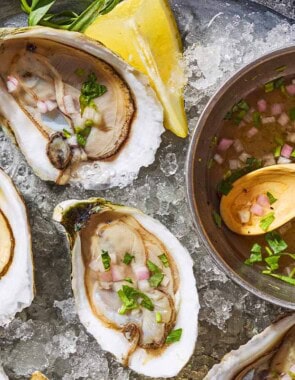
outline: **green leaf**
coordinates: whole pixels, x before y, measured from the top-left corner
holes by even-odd
[[[265,217],[261,218],[259,225],[262,230],[266,232],[270,226],[274,221],[275,219],[274,212],[270,212],[272,213],[268,213]]]
[[[264,85],[264,89],[265,93],[268,93],[273,91],[274,89],[274,83],[275,82],[271,81],[269,82]]]
[[[149,279],[149,282],[150,286],[155,288],[159,286],[162,282],[164,277],[164,275],[162,272],[161,268],[160,268],[150,260],[147,260],[147,266],[149,270],[152,274]]]
[[[162,282],[164,278],[164,274],[162,273],[154,273],[149,279],[149,283],[151,287],[155,288],[159,287]]]
[[[252,115],[253,122],[255,126],[256,128],[257,126],[257,128],[261,126],[261,115],[258,111],[254,111]]]
[[[286,71],[284,70],[288,67],[286,65],[282,65],[282,66],[276,68],[275,71],[280,72]]]
[[[91,106],[93,100],[101,96],[107,92],[107,90],[106,86],[102,85],[100,85],[97,81],[96,75],[93,73],[91,73],[83,84],[81,90],[80,100],[81,112],[83,115],[84,110],[87,106]]]
[[[162,261],[162,264],[163,262],[164,267],[169,267],[169,262],[167,257],[165,253],[162,254],[157,257]]]
[[[130,264],[135,257],[136,256],[131,255],[130,253],[126,252],[124,257],[123,259],[123,263],[127,265],[131,265]]]
[[[268,265],[271,270],[272,271],[276,270],[280,267],[279,266],[280,255],[272,255],[274,256],[270,256],[266,258],[265,257],[265,261]]]
[[[270,272],[266,273],[265,271],[264,274],[266,274],[281,280],[292,285],[295,285],[295,278],[292,278],[284,275],[272,273]]]
[[[214,221],[218,228],[221,228],[222,222],[222,220],[220,214],[218,213],[214,210],[212,213]]]
[[[275,254],[281,253],[281,252],[285,251],[288,247],[287,243],[283,240],[279,233],[275,231],[274,231],[266,234],[265,238],[270,247],[274,253]]]
[[[266,194],[268,198],[271,205],[277,201],[277,200],[270,192],[266,192],[268,193]]]
[[[275,148],[274,153],[274,157],[276,158],[280,157],[282,147],[283,146],[279,145]]]
[[[239,108],[239,109],[243,110],[248,111],[250,108],[247,102],[243,99],[241,100],[237,103],[237,105]]]
[[[133,284],[133,280],[130,278],[128,277],[123,280],[124,281],[125,281],[131,284]]]
[[[251,254],[249,258],[243,262],[247,265],[251,265],[257,262],[262,262],[262,248],[259,244],[255,243],[252,247],[250,253],[251,251]]]
[[[87,140],[88,137],[91,131],[91,127],[87,127],[83,129],[78,131],[76,134],[78,144],[82,147],[85,147]]]
[[[166,339],[166,343],[169,344],[180,341],[182,334],[182,328],[180,328],[178,329],[172,330],[169,334]]]
[[[70,138],[72,136],[70,132],[68,130],[64,129],[63,130],[63,134],[66,138]]]
[[[56,1],[57,0],[33,0],[32,3],[29,16],[29,21],[28,19],[29,26],[34,26],[38,25],[40,21],[46,14],[50,9]]]
[[[151,311],[155,310],[154,309],[154,306],[152,301],[148,296],[134,288],[127,285],[123,285],[122,288],[117,293],[123,304],[119,311],[119,314],[124,314],[128,311],[134,309],[139,308],[139,301],[141,306]]]
[[[162,314],[160,312],[156,312],[156,321],[157,323],[161,323],[162,321]]]
[[[102,249],[102,253],[101,255],[102,261],[105,271],[109,271],[110,269],[111,259],[108,252],[103,250]]]

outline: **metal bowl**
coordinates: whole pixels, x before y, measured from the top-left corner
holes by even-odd
[[[211,139],[214,135],[218,135],[220,126],[225,113],[238,101],[246,96],[258,86],[283,75],[275,70],[285,64],[284,76],[295,74],[295,46],[291,46],[263,56],[244,67],[232,76],[213,96],[203,112],[194,131],[187,156],[186,173],[187,195],[190,209],[195,226],[201,237],[206,248],[218,266],[234,281],[249,291],[261,298],[286,308],[295,309],[295,294],[294,287],[268,276],[261,274],[258,268],[248,266],[243,263],[245,259],[245,252],[250,252],[246,239],[231,232],[224,226],[220,229],[216,227],[212,217],[212,210],[218,208],[219,202],[215,191],[210,190],[207,163],[212,155]]]

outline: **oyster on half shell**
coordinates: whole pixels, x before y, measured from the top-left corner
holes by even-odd
[[[6,325],[14,318],[15,314],[31,304],[34,296],[34,290],[33,269],[31,245],[31,235],[25,206],[22,199],[13,184],[10,178],[0,169],[0,264],[0,326]]]
[[[295,313],[282,319],[268,327],[261,333],[255,336],[246,344],[236,350],[232,351],[223,358],[220,364],[214,365],[204,380],[294,380],[295,376]]]
[[[156,151],[160,144],[163,131],[163,110],[146,78],[101,44],[78,33],[38,27],[37,28],[3,29],[0,33],[0,114],[7,131],[13,137],[35,173],[42,179],[60,184],[73,183],[81,183],[85,188],[96,189],[126,185],[136,178],[141,167],[147,166],[153,162]]]
[[[53,218],[65,227],[72,254],[72,285],[77,308],[80,319],[90,334],[94,336],[104,350],[111,352],[123,364],[144,375],[156,377],[174,377],[188,361],[193,352],[197,335],[197,324],[199,305],[195,281],[192,269],[192,261],[187,251],[171,233],[159,222],[135,209],[113,204],[101,198],[92,198],[84,201],[72,200],[63,202],[56,207]]]

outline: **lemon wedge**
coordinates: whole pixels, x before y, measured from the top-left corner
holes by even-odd
[[[183,89],[186,82],[182,62],[182,48],[180,35],[172,12],[166,0],[125,0],[109,13],[98,17],[85,31],[86,35],[99,41],[118,54],[126,61],[140,71],[148,75],[151,85],[156,92],[164,108],[165,127],[180,137],[186,137],[188,132],[187,120],[184,108]]]

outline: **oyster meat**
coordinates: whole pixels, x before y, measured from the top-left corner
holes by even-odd
[[[295,377],[295,313],[282,319],[268,327],[261,333],[255,336],[246,344],[242,346],[237,350],[232,351],[224,357],[221,363],[212,368],[204,380],[293,380]]]
[[[192,269],[193,263],[187,251],[171,233],[159,222],[135,209],[113,204],[101,198],[92,198],[84,201],[72,200],[63,202],[56,207],[53,218],[65,227],[72,254],[72,285],[78,313],[81,321],[89,332],[96,338],[102,348],[114,354],[121,363],[146,376],[159,377],[174,377],[188,361],[193,352],[197,335],[197,325],[199,305],[195,281]]]
[[[79,33],[36,27],[38,28],[4,29],[0,33],[0,112],[6,131],[13,137],[35,173],[42,179],[62,184],[77,182],[90,189],[99,189],[114,186],[125,186],[137,177],[140,168],[152,163],[163,132],[163,111],[161,106],[145,77],[105,47]]]
[[[8,176],[0,169],[0,242],[1,240],[0,250],[0,326],[6,325],[14,318],[15,314],[31,304],[34,296],[34,290],[33,269],[31,245],[31,235],[25,206],[21,197]]]

